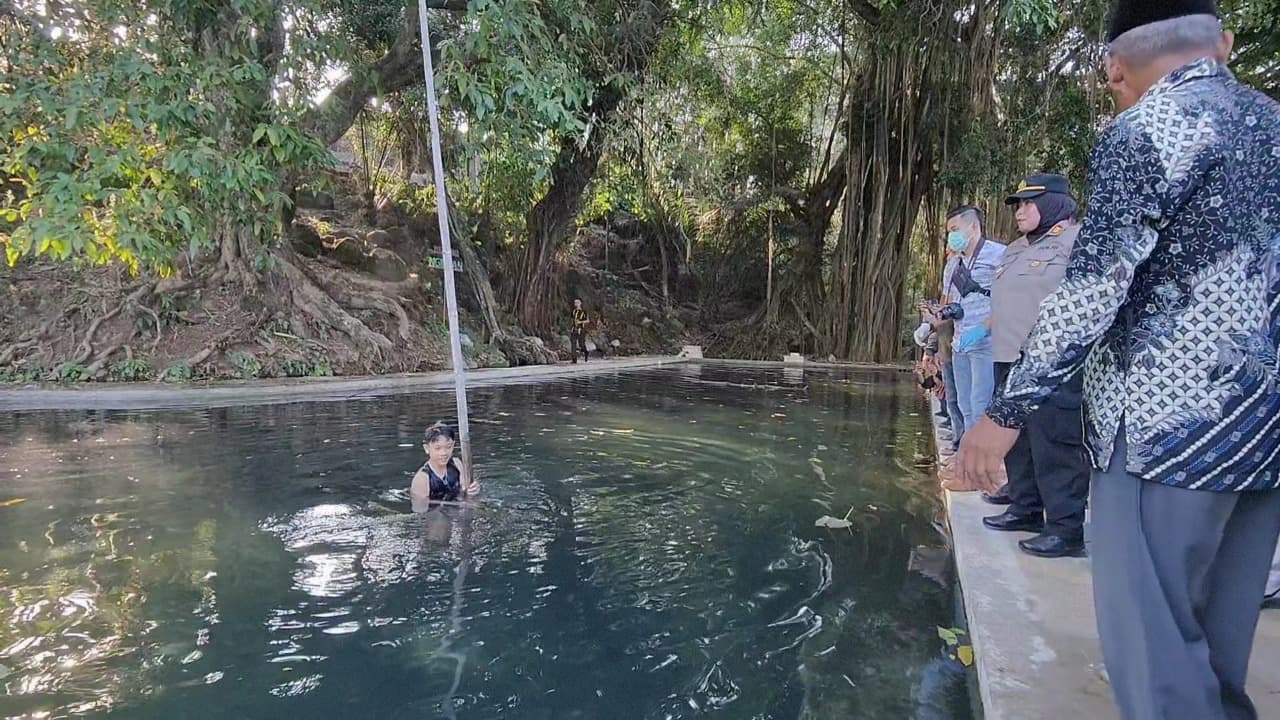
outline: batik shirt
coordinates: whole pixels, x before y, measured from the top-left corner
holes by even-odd
[[[1058,386],[1083,368],[1085,374],[1086,430],[1092,463],[1101,470],[1109,466],[1118,428],[1124,427],[1129,450],[1123,466],[1134,476],[1178,487],[1222,491],[1274,489],[1280,484],[1280,393],[1276,352],[1280,339],[1280,105],[1237,81],[1223,65],[1205,58],[1182,67],[1160,81],[1104,131],[1091,157],[1092,195],[1062,286],[1044,302],[1022,358],[988,412],[998,425],[1016,428]]]

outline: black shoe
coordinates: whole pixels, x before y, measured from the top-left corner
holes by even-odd
[[[1048,534],[1041,534],[1031,539],[1023,540],[1018,543],[1023,552],[1033,556],[1044,558],[1079,557],[1085,555],[1085,545],[1083,539],[1069,538]]]
[[[1010,505],[1012,501],[1008,493],[1008,485],[1006,484],[994,493],[983,492],[981,496],[984,501],[993,505]]]
[[[997,531],[1014,532],[1032,532],[1039,533],[1044,530],[1044,521],[1042,516],[1034,515],[1018,515],[1011,512],[1006,512],[999,515],[985,517],[982,522],[986,527]]]
[[[1262,609],[1280,609],[1280,591],[1264,596],[1261,606]]]

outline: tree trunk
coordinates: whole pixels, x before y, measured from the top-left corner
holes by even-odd
[[[559,282],[554,275],[556,254],[562,242],[568,239],[581,206],[582,195],[597,170],[603,150],[605,131],[622,99],[617,91],[605,90],[593,106],[597,120],[585,144],[580,146],[572,136],[563,138],[552,166],[548,191],[533,207],[527,217],[528,236],[522,267],[517,279],[515,298],[518,319],[525,330],[537,334],[550,334],[554,329]]]
[[[899,40],[883,42],[874,49],[867,75],[860,89],[862,114],[850,121],[848,146],[851,150],[843,224],[838,242],[830,298],[830,339],[836,355],[859,361],[885,362],[897,357],[912,232],[931,169],[931,138],[922,130],[929,100],[928,73],[929,53],[916,44]]]

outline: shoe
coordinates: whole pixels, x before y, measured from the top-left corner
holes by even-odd
[[[1048,534],[1041,534],[1036,537],[1020,541],[1018,545],[1023,552],[1036,557],[1047,558],[1076,557],[1085,556],[1085,545],[1083,539],[1069,538]]]
[[[1039,533],[1044,530],[1044,521],[1042,516],[1034,515],[1019,515],[1007,511],[999,515],[985,517],[982,522],[987,528],[999,531],[1010,532],[1032,532]]]
[[[1262,609],[1280,609],[1280,589],[1264,596],[1261,606]]]
[[[1010,505],[1012,501],[1008,493],[1008,485],[1006,484],[994,493],[982,492],[982,499],[986,502],[993,505]]]

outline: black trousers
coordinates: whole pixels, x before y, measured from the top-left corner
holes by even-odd
[[[585,332],[579,331],[573,331],[570,335],[571,352],[574,362],[577,363],[577,353],[581,352],[584,362],[588,360],[589,356],[585,341]]]
[[[1078,374],[1046,400],[1028,419],[1017,441],[1005,459],[1009,496],[1012,502],[1008,512],[1020,515],[1043,515],[1046,523],[1045,533],[1078,540],[1082,537],[1090,478],[1090,468],[1083,445],[1082,397],[1083,373]],[[1004,385],[1012,363],[996,363],[996,386]]]

